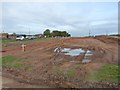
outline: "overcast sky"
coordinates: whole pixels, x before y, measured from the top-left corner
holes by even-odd
[[[31,2],[27,3],[29,2],[6,2],[2,3],[2,26],[5,32],[11,33],[16,32],[14,33],[29,34],[29,29],[31,34],[35,34],[42,33],[45,29],[56,30],[61,30],[61,31],[65,30],[71,34],[73,36],[81,36],[88,35],[90,30],[92,35],[101,34],[106,34],[106,33],[110,34],[114,33],[118,33],[118,3],[116,2],[102,2],[104,3],[96,2],[72,2],[64,2],[58,3],[52,2],[47,3],[35,2],[36,3]]]

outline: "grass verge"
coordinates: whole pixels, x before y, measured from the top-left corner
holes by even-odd
[[[0,65],[3,67],[17,68],[24,68],[26,65],[23,64],[22,61],[14,56],[10,55],[6,55],[8,56],[2,56],[0,59],[0,63],[1,61]]]
[[[118,65],[110,64],[106,64],[104,65],[99,69],[90,75],[89,79],[92,80],[93,80],[97,81],[95,80],[99,81],[112,82],[118,83],[118,82],[120,79],[120,74],[119,76],[120,67],[119,69]]]
[[[10,42],[15,42],[17,40],[15,39],[0,39],[0,44],[6,44]]]

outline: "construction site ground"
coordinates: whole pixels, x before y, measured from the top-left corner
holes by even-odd
[[[60,38],[56,38],[38,39],[32,40],[16,41],[3,44],[2,43],[2,47],[1,54],[2,52],[2,57],[11,56],[17,58],[17,60],[12,61],[12,65],[2,66],[2,71],[1,69],[3,80],[2,87],[4,88],[8,87],[21,88],[60,88],[58,87],[67,88],[84,88],[113,87],[118,87],[118,83],[115,81],[108,80],[109,75],[104,79],[94,79],[94,74],[101,68],[106,65],[114,65],[118,66],[118,60],[119,60],[118,56],[118,52],[119,44],[118,42],[119,38],[108,36],[100,36],[98,37],[78,37]],[[94,50],[93,54],[91,58],[91,62],[87,63],[83,63],[81,62],[85,55],[84,53],[81,55],[75,56],[65,55],[64,53],[58,52],[54,52],[55,48],[57,48],[58,47],[75,49],[77,48],[81,48],[85,50]],[[21,48],[22,43],[26,45],[26,49],[24,53]],[[17,65],[20,65],[15,67],[16,63],[22,63]]]

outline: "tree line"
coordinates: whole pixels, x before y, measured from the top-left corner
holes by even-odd
[[[49,37],[70,37],[71,35],[65,31],[61,31],[55,30],[51,32],[49,29],[46,29],[43,33],[44,36]]]

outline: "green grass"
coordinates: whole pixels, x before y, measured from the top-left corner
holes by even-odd
[[[64,73],[63,71],[65,77],[70,77],[68,78],[73,77],[75,76],[75,69],[71,69],[73,68],[65,70],[64,69]]]
[[[14,39],[4,38],[2,39],[0,39],[0,44],[8,44],[10,42],[15,42],[16,41],[15,37]],[[25,42],[34,41],[41,40],[39,41],[49,40],[53,38],[35,38],[37,39],[33,39],[31,40],[25,39],[22,41],[20,42]],[[19,41],[20,41],[20,40],[19,39]]]
[[[7,43],[16,41],[16,39],[0,39],[0,44],[7,44]]]
[[[71,78],[75,76],[76,70],[77,69],[81,67],[81,65],[80,64],[76,64],[78,65],[73,65],[75,66],[67,68],[63,68],[55,66],[52,68],[52,72],[55,74],[62,75],[65,77]]]
[[[8,56],[2,56],[2,59],[1,57],[0,62],[3,62],[1,63],[0,64],[1,65],[3,66],[1,67],[5,67],[18,68],[24,68],[25,66],[20,59],[16,58],[17,57],[10,55],[6,55]]]
[[[41,40],[41,41],[53,39],[54,38],[46,38],[42,37],[44,38],[37,38],[33,40]]]
[[[75,69],[77,69],[82,67],[82,64],[77,64],[72,67]]]
[[[117,83],[120,79],[120,77],[119,73],[120,69],[119,69],[118,65],[110,64],[106,64],[101,67],[101,68],[90,75],[89,79],[93,80],[102,81],[113,82]]]
[[[64,75],[62,76],[67,77],[69,78],[74,77],[75,73],[75,69],[70,68],[68,69],[64,69],[59,67],[55,67],[52,69],[53,73],[60,75]]]
[[[52,72],[56,74],[63,74],[63,69],[59,67],[55,66],[53,67],[52,68]]]

